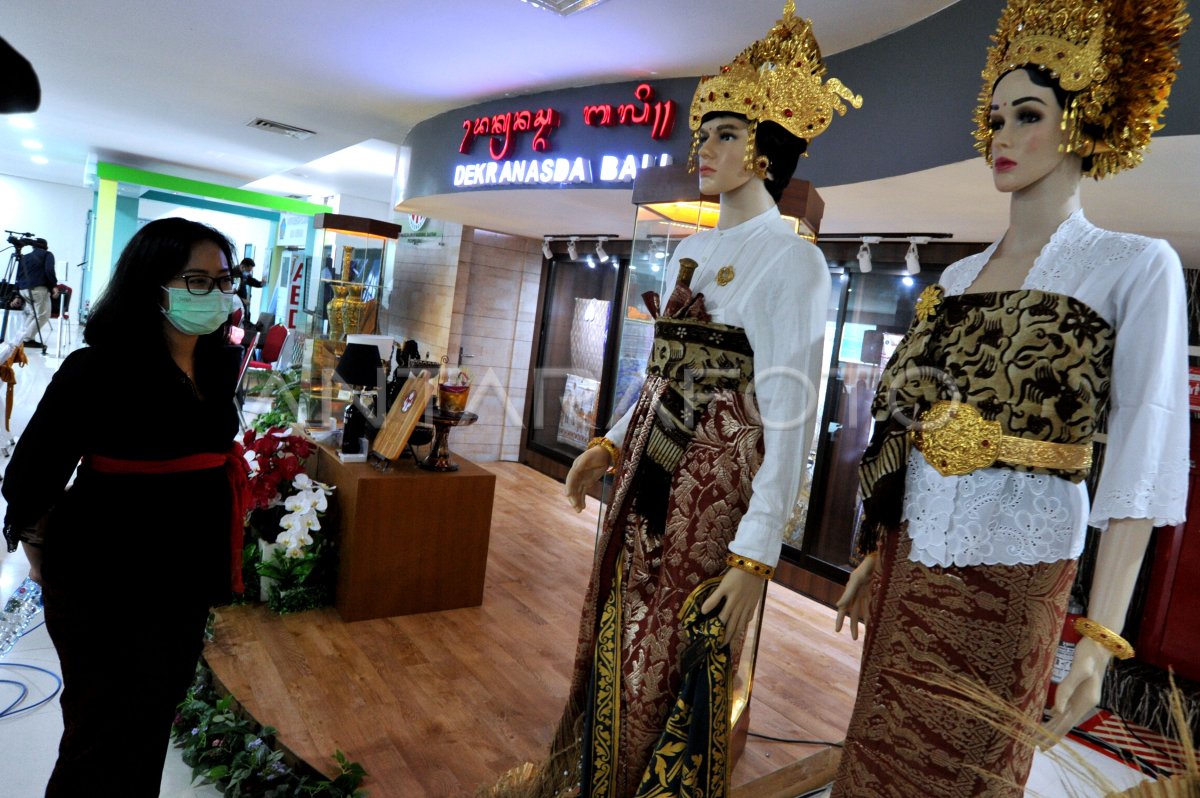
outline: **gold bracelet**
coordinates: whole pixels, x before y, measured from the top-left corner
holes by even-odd
[[[1107,650],[1115,657],[1122,660],[1128,659],[1134,656],[1134,648],[1125,638],[1099,623],[1089,618],[1082,617],[1075,620],[1074,625],[1077,632],[1083,636],[1094,641]]]
[[[728,566],[742,570],[763,577],[768,580],[772,578],[775,571],[775,568],[731,552],[727,556],[726,563]]]
[[[596,447],[601,447],[610,455],[611,464],[606,473],[612,474],[616,474],[616,467],[619,460],[619,450],[613,441],[605,437],[595,437],[588,442],[587,449],[589,450]]]

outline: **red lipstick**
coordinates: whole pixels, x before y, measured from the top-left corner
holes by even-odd
[[[998,172],[1006,172],[1017,166],[1016,162],[1010,159],[1003,157],[994,160],[994,169]]]

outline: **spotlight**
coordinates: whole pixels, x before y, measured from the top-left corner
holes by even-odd
[[[655,273],[657,273],[660,271],[661,267],[658,263],[654,263],[651,267],[651,271]]]
[[[902,278],[902,284],[906,287],[912,287],[914,284],[914,279],[910,276],[907,275]]]
[[[574,261],[579,260],[577,243],[578,241],[578,236],[570,236],[567,249],[569,259]]]
[[[546,260],[553,260],[553,253],[550,245],[552,239],[548,236],[544,238],[542,249],[542,252]]]
[[[881,242],[881,238],[877,236],[864,236],[859,250],[857,256],[860,272],[865,273],[869,273],[872,269],[872,261],[869,244],[877,244]]]
[[[605,250],[603,245],[608,239],[603,236],[598,238],[595,249],[596,255],[600,262],[603,263],[608,260],[608,255]]]
[[[595,269],[595,261],[592,254],[587,254],[584,259],[589,269]]]
[[[927,244],[929,240],[927,237],[918,237],[909,237],[910,244],[905,257],[906,270],[909,275],[914,275],[920,272],[920,264],[918,250],[918,244]]]

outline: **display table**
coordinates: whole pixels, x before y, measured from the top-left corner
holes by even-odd
[[[411,459],[402,458],[384,473],[365,463],[342,464],[333,450],[319,445],[316,479],[336,487],[334,498],[340,510],[339,565],[336,606],[345,622],[474,606],[482,604],[496,476],[459,455],[457,472],[440,473],[420,470]]]

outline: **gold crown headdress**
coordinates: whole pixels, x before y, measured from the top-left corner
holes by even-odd
[[[976,112],[976,148],[992,164],[990,119],[992,90],[999,77],[1016,68],[1032,65],[1046,69],[1072,97],[1064,110],[1063,129],[1067,131],[1066,151],[1093,158],[1087,175],[1098,179],[1139,164],[1153,133],[1163,127],[1160,121],[1179,63],[1176,55],[1180,38],[1190,22],[1183,0],[1010,0],[1000,17],[982,75],[984,82]],[[1098,132],[1094,138],[1085,132],[1085,127]]]
[[[769,120],[778,124],[796,136],[810,141],[827,128],[834,114],[844,115],[847,109],[843,100],[860,109],[863,100],[834,78],[824,81],[826,70],[810,21],[795,17],[794,0],[787,0],[783,14],[765,38],[750,45],[716,75],[702,77],[691,104],[690,121],[693,138],[688,168],[694,172],[699,144],[699,131],[703,117],[712,111],[745,115],[750,123],[745,165],[760,177],[765,177],[766,164],[756,159],[755,132],[759,121]]]

